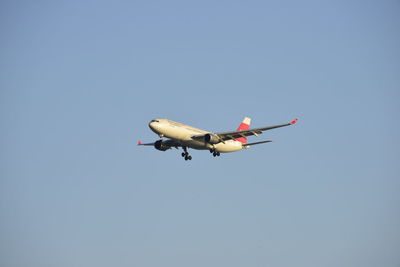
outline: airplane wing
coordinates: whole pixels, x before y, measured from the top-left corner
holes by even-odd
[[[254,135],[258,136],[260,134],[264,131],[265,131],[277,128],[284,127],[292,125],[296,123],[298,119],[295,119],[289,123],[271,126],[256,128],[239,131],[223,132],[219,133],[215,133],[220,139],[221,141],[232,140],[236,139],[237,138],[250,136]]]
[[[155,143],[154,142],[152,143],[143,143],[140,141],[138,141],[137,145],[148,146],[154,146]]]
[[[168,147],[168,148],[175,147],[175,148],[183,146],[180,143],[174,140],[170,139],[165,139],[167,140],[159,140],[155,142],[151,143],[143,143],[140,141],[138,141],[137,145],[142,146],[153,146],[157,147],[164,146],[165,148]]]
[[[238,131],[223,132],[217,133],[213,133],[213,135],[217,136],[218,139],[222,142],[229,140],[234,140],[238,138],[250,136],[254,135],[258,136],[260,134],[264,131],[265,131],[277,128],[284,127],[292,125],[296,123],[298,119],[295,119],[289,123],[277,125],[250,129]],[[198,134],[198,136],[194,136],[191,138],[198,139],[205,136],[203,135],[199,136]]]

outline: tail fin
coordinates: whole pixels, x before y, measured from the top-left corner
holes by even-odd
[[[237,129],[237,131],[239,131],[246,130],[250,128],[251,120],[251,118],[247,117],[245,117]],[[239,137],[241,138],[236,138],[236,140],[244,144],[248,143],[247,142],[247,137]]]

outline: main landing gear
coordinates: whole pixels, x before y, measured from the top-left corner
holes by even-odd
[[[185,158],[184,159],[187,161],[188,160],[192,160],[192,156],[190,155],[189,154],[187,150],[187,147],[183,146],[182,149],[183,147],[184,152],[182,152],[181,156]]]
[[[219,152],[214,149],[211,149],[209,150],[211,154],[212,153],[214,157],[219,156],[220,156],[220,152]]]

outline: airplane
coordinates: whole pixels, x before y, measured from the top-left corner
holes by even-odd
[[[175,148],[182,147],[183,151],[181,155],[185,160],[192,160],[192,156],[188,152],[188,148],[199,150],[208,150],[212,153],[214,157],[220,156],[220,153],[224,153],[233,152],[249,148],[254,145],[272,142],[271,140],[262,141],[251,143],[247,143],[247,137],[253,135],[257,136],[264,131],[287,126],[294,125],[299,119],[295,119],[288,123],[279,125],[256,128],[250,128],[251,118],[245,117],[239,126],[236,131],[220,132],[212,132],[200,129],[184,124],[167,119],[160,118],[151,120],[149,124],[150,129],[160,137],[161,139],[151,143],[143,143],[139,140],[137,145],[142,146],[153,146],[158,150],[165,151],[174,147]],[[163,137],[169,138],[164,141]]]

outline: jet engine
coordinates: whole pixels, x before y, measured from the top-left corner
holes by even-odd
[[[219,137],[216,134],[210,133],[204,135],[204,139],[207,143],[212,144],[217,144],[221,142]]]
[[[167,143],[162,141],[164,140],[159,140],[154,143],[154,147],[158,150],[163,151],[165,151],[171,148],[172,147],[167,144],[165,144]]]

